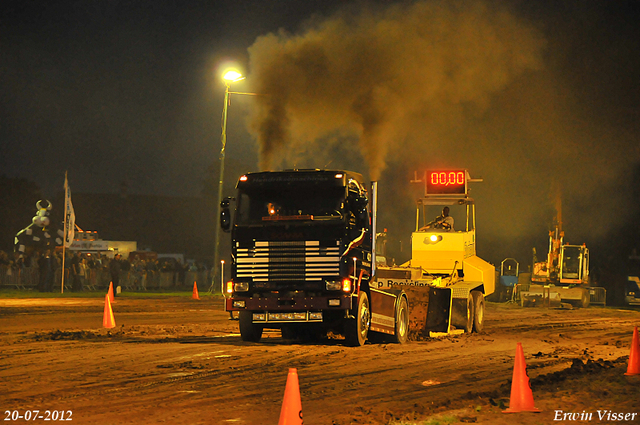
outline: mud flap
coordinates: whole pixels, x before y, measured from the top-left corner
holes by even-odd
[[[450,288],[423,287],[419,288],[404,288],[408,294],[409,304],[409,328],[410,332],[432,337],[450,333],[450,328],[452,301],[452,292]]]

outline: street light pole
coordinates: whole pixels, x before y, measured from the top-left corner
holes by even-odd
[[[218,263],[222,268],[224,263],[220,263],[219,259],[220,235],[220,226],[219,219],[221,212],[221,206],[223,189],[224,171],[224,162],[225,158],[227,117],[229,101],[230,87],[230,83],[242,80],[244,77],[239,73],[235,71],[228,71],[223,77],[226,88],[224,98],[224,104],[222,118],[221,149],[219,158],[220,160],[220,166],[218,192],[217,203],[217,214],[215,220],[215,242],[213,266],[214,270],[210,290],[209,292],[212,293],[218,276]],[[222,276],[222,269],[219,275]],[[224,289],[221,286],[221,291]]]

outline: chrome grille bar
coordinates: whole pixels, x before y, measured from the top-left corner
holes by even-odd
[[[255,241],[252,246],[241,246],[238,242],[235,247],[236,271],[236,276],[264,282],[302,281],[319,280],[338,277],[340,265],[340,252],[339,242],[335,241],[333,246],[324,246],[318,241],[293,241],[277,242]]]

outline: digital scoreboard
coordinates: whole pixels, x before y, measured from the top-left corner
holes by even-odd
[[[467,182],[468,182],[466,170],[445,170],[443,171],[427,171],[425,176],[426,182],[426,195],[465,195],[467,192]]]

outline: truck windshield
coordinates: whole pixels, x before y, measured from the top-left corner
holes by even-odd
[[[236,225],[263,224],[269,222],[319,220],[339,220],[343,218],[344,201],[346,191],[344,187],[336,186],[327,187],[315,185],[307,186],[274,185],[267,187],[263,186],[246,188],[240,191],[238,195]]]

